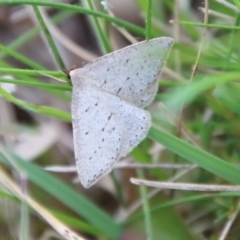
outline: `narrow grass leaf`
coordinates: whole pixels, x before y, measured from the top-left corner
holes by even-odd
[[[212,173],[232,183],[240,184],[240,169],[213,155],[192,145],[174,136],[167,133],[154,128],[151,128],[148,135],[152,140],[156,141],[187,160],[198,165],[199,166]]]
[[[102,211],[97,207],[88,199],[74,191],[68,186],[64,183],[57,179],[53,177],[47,172],[32,164],[23,160],[17,156],[8,152],[12,159],[9,161],[4,151],[0,149],[0,160],[8,165],[14,161],[14,166],[15,166],[26,174],[29,179],[42,188],[50,194],[55,197],[60,201],[64,203],[68,207],[91,223],[101,231],[103,235],[110,237],[112,239],[119,239],[121,231],[121,226],[114,221],[111,217]]]

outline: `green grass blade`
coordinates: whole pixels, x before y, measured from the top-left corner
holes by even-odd
[[[16,79],[13,80],[13,79],[0,78],[0,82],[2,82],[12,84],[27,86],[29,86],[44,89],[42,88],[51,89],[66,91],[71,91],[72,87],[66,84],[52,84],[36,82],[20,80]]]
[[[1,50],[7,54],[11,56],[17,60],[31,68],[39,70],[44,70],[44,67],[39,64],[36,63],[31,60],[30,60],[26,57],[9,48],[2,45],[0,45],[0,50]]]
[[[18,36],[18,38],[9,44],[7,45],[9,49],[15,50],[22,46],[26,43],[28,42],[38,34],[40,30],[40,27],[35,27],[33,28],[20,36]],[[52,22],[54,23],[58,23],[63,21],[75,14],[76,13],[68,12],[61,12],[57,14],[52,18]],[[0,52],[0,59],[3,59],[5,56],[6,58],[6,53],[2,52]],[[1,5],[1,1],[0,3]]]
[[[33,76],[40,76],[47,75],[58,78],[65,78],[66,76],[67,75],[63,72],[54,71],[42,70],[37,70],[23,69],[5,68],[0,68],[0,73],[5,74],[11,74],[13,75],[18,74],[16,75],[21,74]]]
[[[43,32],[48,43],[50,48],[51,48],[51,52],[55,58],[56,61],[60,69],[65,69],[65,67],[62,59],[57,48],[53,39],[47,27],[41,14],[41,13],[36,5],[33,5],[33,9],[35,13],[40,25]]]
[[[212,173],[232,183],[240,184],[240,169],[215,156],[192,145],[180,139],[165,132],[158,130],[152,127],[148,135],[152,140],[156,141],[187,160],[198,165],[199,166]]]
[[[102,211],[97,207],[88,199],[81,195],[77,193],[64,183],[57,179],[51,176],[50,174],[36,166],[28,162],[23,160],[17,156],[12,154],[6,153],[5,149],[0,149],[0,160],[5,163],[9,164],[14,162],[14,166],[17,166],[17,171],[19,169],[25,173],[29,179],[42,188],[50,194],[56,198],[82,217],[91,223],[101,231],[103,235],[110,237],[112,239],[119,239],[121,228],[119,224],[115,223],[113,219],[108,215]],[[7,159],[11,156],[11,160]]]
[[[46,1],[36,0],[35,1],[29,0],[24,1],[22,0],[14,0],[10,1],[6,0],[1,0],[0,5],[4,5],[8,4],[9,5],[13,5],[24,4],[29,5],[44,6],[49,7],[66,10],[72,11],[89,15],[93,15],[93,16],[102,18],[119,26],[128,29],[128,30],[133,32],[142,36],[144,36],[145,32],[145,30],[133,24],[131,24],[125,21],[115,18],[103,13],[90,10],[90,9],[83,8],[79,6],[75,5],[67,4],[63,3]]]
[[[152,19],[152,0],[148,0],[147,3],[148,1],[147,11],[146,26],[146,28],[145,39],[148,40],[151,38],[151,27],[152,23],[151,25]]]
[[[192,202],[200,202],[205,201],[209,199],[211,200],[213,199],[225,197],[231,198],[232,197],[240,197],[240,193],[238,192],[221,192],[221,193],[201,194],[195,194],[190,196],[184,197],[174,200],[172,200],[152,206],[150,210],[151,214],[153,214],[157,212],[162,209],[172,207],[174,206],[178,206],[182,204],[188,204]],[[138,213],[136,214],[125,222],[123,223],[124,227],[126,225],[132,224],[130,223],[137,221],[142,218],[144,217],[144,213]]]
[[[230,109],[234,112],[240,116],[240,84],[238,83],[230,82],[228,83],[219,85],[214,91],[213,95],[217,98]]]
[[[148,240],[153,240],[152,225],[151,220],[151,216],[149,204],[147,194],[147,187],[142,185],[138,187],[140,188],[140,189],[141,201],[142,199],[143,210],[145,222],[146,235]],[[138,178],[144,179],[143,169],[138,169],[137,172]]]
[[[66,112],[56,109],[50,107],[44,106],[39,105],[26,102],[27,101],[20,100],[14,97],[9,93],[2,88],[0,86],[0,94],[4,97],[9,101],[19,106],[20,107],[33,112],[41,114],[46,116],[51,117],[57,118],[66,121],[71,121],[71,115],[67,112]]]
[[[164,94],[164,96],[163,100],[165,104],[170,110],[170,111],[177,112],[183,107],[185,106],[195,99],[198,95],[211,88],[219,85],[219,84],[237,79],[240,77],[240,73],[238,72],[234,72],[230,73],[224,73],[211,75],[208,77],[199,76],[198,80],[194,80],[191,84],[179,86],[175,88],[172,88],[168,93]]]
[[[106,37],[103,31],[102,30],[98,20],[98,18],[93,16],[90,20],[91,20],[92,26],[98,40],[99,44],[101,48],[101,52],[104,54],[110,53],[111,52],[111,48],[109,42],[108,42]],[[89,7],[93,12],[94,10],[94,8],[91,0],[87,0]]]

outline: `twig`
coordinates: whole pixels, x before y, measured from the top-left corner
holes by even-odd
[[[224,191],[229,191],[233,192],[236,191],[240,191],[240,185],[235,186],[231,185],[212,185],[206,184],[178,183],[174,183],[155,181],[151,181],[133,178],[130,179],[131,183],[138,185],[142,185],[152,187],[166,189],[184,190],[191,191],[209,191],[213,192]]]

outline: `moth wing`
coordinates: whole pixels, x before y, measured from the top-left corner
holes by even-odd
[[[122,99],[118,98],[118,101],[115,107],[117,110],[117,115],[119,120],[121,121],[121,125],[124,126],[124,131],[121,149],[120,156],[120,158],[124,157],[128,154],[146,137],[148,132],[151,125],[151,118],[150,114],[146,111],[133,105]]]
[[[135,106],[116,96],[90,86],[84,86],[83,84],[81,89],[77,88],[73,85],[72,104],[73,132],[74,142],[74,149],[78,174],[82,185],[87,188],[91,186],[103,176],[110,172],[114,164],[121,158],[125,156],[145,138],[149,129],[151,124],[151,120],[148,112]]]
[[[74,143],[74,150],[78,174],[81,182],[84,187],[87,188],[91,186],[103,176],[110,172],[114,163],[119,159],[122,137],[122,128],[118,125],[116,116],[109,109],[102,97],[103,93],[94,89],[88,88],[84,88],[80,89],[73,87],[72,102],[73,133]]]
[[[155,82],[142,93],[135,97],[134,102],[135,105],[140,107],[144,107],[149,105],[153,100],[157,92],[158,88],[158,81],[156,80]]]
[[[92,85],[101,88],[122,98],[129,102],[141,107],[145,106],[151,102],[155,95],[157,90],[157,82],[162,69],[173,43],[172,38],[165,37],[161,37],[131,45],[127,47],[106,55],[86,65],[82,68],[73,70],[70,73],[71,78],[74,85],[79,84],[79,79],[83,78],[86,81],[90,79]],[[149,99],[141,104],[141,98]],[[148,97],[145,96],[146,93]]]

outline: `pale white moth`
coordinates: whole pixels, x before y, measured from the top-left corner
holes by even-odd
[[[133,150],[146,136],[151,125],[151,116],[146,110],[142,109],[150,104],[153,100],[156,94],[158,87],[158,82],[160,74],[173,43],[173,39],[168,37],[163,37],[137,43],[103,56],[81,68],[70,71],[70,75],[73,87],[72,98],[72,110],[74,150],[78,174],[83,187],[88,188],[113,169],[115,163]]]

